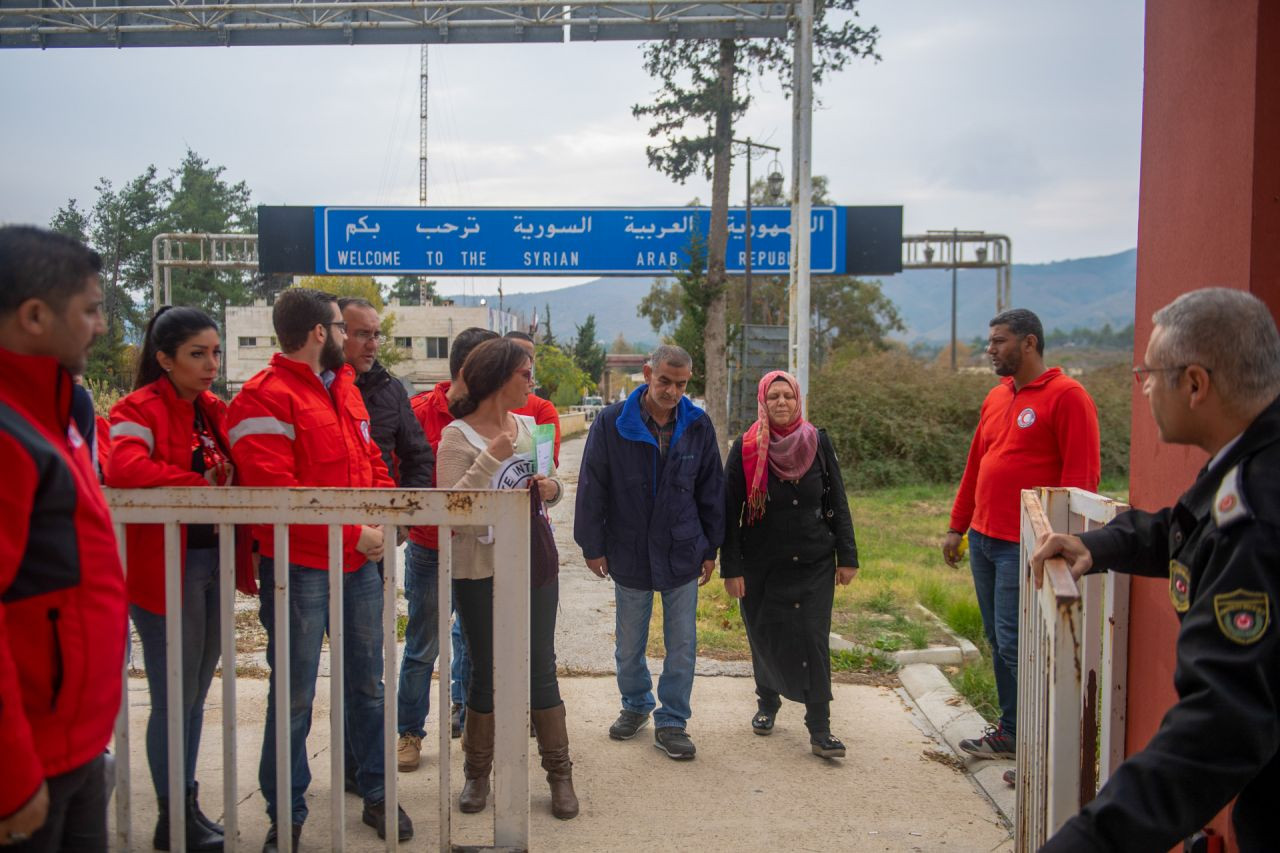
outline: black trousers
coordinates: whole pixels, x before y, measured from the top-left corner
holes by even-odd
[[[492,713],[494,709],[493,694],[493,579],[454,579],[453,586],[455,607],[460,617],[471,658],[471,679],[467,707],[480,713]],[[555,707],[561,703],[556,672],[554,640],[558,600],[558,580],[544,587],[530,589],[530,701],[532,709],[539,710]]]
[[[57,851],[107,851],[107,791],[103,756],[100,755],[80,767],[47,780],[50,802],[45,824],[27,841],[2,848],[17,853],[53,853]]]

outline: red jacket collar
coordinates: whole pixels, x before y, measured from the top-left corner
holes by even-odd
[[[415,396],[412,402],[415,408],[426,406],[438,412],[447,414],[449,404],[447,395],[451,385],[451,381],[442,381],[435,384],[432,389]]]
[[[1042,387],[1063,374],[1061,368],[1053,367],[1047,369],[1035,379],[1028,383],[1018,390],[1019,392]],[[1001,378],[1001,382],[1004,384],[1012,391],[1014,390],[1014,382],[1013,377],[1007,376]]]
[[[170,380],[164,375],[147,386],[153,393],[161,399],[167,408],[180,407],[191,407],[194,403],[182,399],[178,396],[175,388]],[[200,404],[201,410],[205,412],[209,411],[213,402],[218,398],[211,391],[202,391],[196,399]]]
[[[321,390],[325,390],[323,383],[320,378],[311,368],[308,364],[288,357],[281,353],[275,353],[270,362],[270,366],[275,369],[289,372],[301,378],[308,378],[316,384]],[[340,382],[346,384],[354,381],[354,370],[350,365],[344,364],[339,370],[335,371],[335,385]]]
[[[58,434],[65,433],[70,420],[71,388],[74,380],[69,372],[53,357],[23,355],[0,347],[0,399],[18,407],[35,420]]]

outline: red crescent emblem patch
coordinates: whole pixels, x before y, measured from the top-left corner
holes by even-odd
[[[1219,513],[1225,513],[1231,511],[1236,506],[1237,500],[1236,496],[1233,494],[1226,494],[1219,502],[1218,507]]]

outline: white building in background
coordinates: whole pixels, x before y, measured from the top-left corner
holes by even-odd
[[[491,329],[501,334],[524,326],[519,315],[490,307],[428,306],[402,306],[393,298],[384,308],[381,316],[395,315],[392,338],[397,347],[408,352],[409,357],[390,369],[394,375],[410,381],[416,390],[427,390],[437,382],[449,379],[448,355],[454,339],[461,330],[475,326]],[[259,299],[254,306],[227,307],[226,312],[226,332],[223,350],[229,393],[234,394],[253,376],[265,367],[278,348],[272,324],[272,306]]]

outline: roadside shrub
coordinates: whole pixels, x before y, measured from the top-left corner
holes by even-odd
[[[1078,378],[1097,404],[1101,437],[1101,470],[1103,479],[1127,481],[1129,472],[1131,416],[1134,381],[1128,364],[1117,364],[1087,372]]]
[[[814,379],[810,399],[812,422],[826,429],[839,455],[847,488],[863,489],[911,483],[955,483],[961,475],[982,401],[996,379],[992,374],[957,373],[927,365],[900,351],[864,354],[851,350],[839,350]]]
[[[848,347],[838,351],[813,380],[810,401],[811,421],[826,429],[838,453],[847,488],[854,490],[923,483],[958,484],[984,398],[998,379],[991,373],[953,373],[945,367],[924,363],[899,350],[868,354]],[[1097,404],[1101,437],[1102,476],[1106,478],[1128,480],[1132,379],[1127,365],[1113,365],[1088,372],[1078,378]]]

